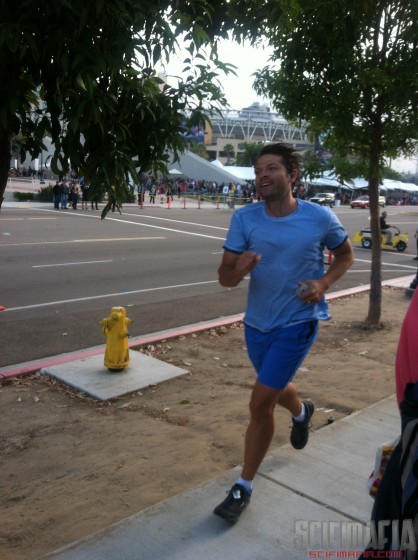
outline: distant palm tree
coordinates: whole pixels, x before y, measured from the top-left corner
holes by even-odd
[[[227,158],[227,160],[226,165],[230,165],[231,161],[231,160],[235,155],[235,153],[234,148],[232,144],[226,144],[223,148],[223,150]]]
[[[260,144],[254,143],[244,143],[243,150],[242,152],[237,154],[236,164],[240,166],[252,166],[254,165],[259,152],[262,147]]]

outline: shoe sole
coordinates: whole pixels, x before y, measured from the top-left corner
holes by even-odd
[[[227,512],[218,511],[215,509],[213,513],[219,517],[225,520],[231,524],[235,524],[238,520],[240,516],[241,515],[235,516],[231,516],[226,513]]]

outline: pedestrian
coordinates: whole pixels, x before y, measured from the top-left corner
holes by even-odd
[[[91,210],[98,210],[98,206],[99,196],[97,193],[92,193],[90,199],[91,197]]]
[[[158,188],[157,194],[160,198],[160,203],[164,203],[164,193],[165,195],[164,187],[161,183],[160,186]]]
[[[67,205],[69,192],[69,187],[66,181],[63,181],[61,191],[61,209],[67,209]]]
[[[61,187],[61,183],[57,180],[52,189],[53,195],[53,199],[54,209],[55,209],[59,210],[60,206],[61,196],[61,192],[62,188]]]
[[[149,195],[150,199],[150,203],[156,204],[155,203],[156,192],[156,188],[155,184],[152,184]]]
[[[145,184],[141,181],[137,188],[138,196],[138,205],[142,207],[144,203],[145,189]]]
[[[173,192],[172,188],[170,184],[168,184],[166,188],[165,194],[166,198],[167,205],[170,201],[174,200],[173,199]]]
[[[80,184],[82,200],[82,209],[88,209],[88,204],[89,190],[90,186],[88,181],[84,178],[84,181]]]
[[[319,320],[330,319],[324,294],[347,270],[353,262],[353,252],[347,233],[335,215],[329,208],[293,198],[292,189],[298,178],[300,157],[291,147],[283,144],[269,144],[261,149],[255,164],[256,186],[263,202],[241,207],[233,215],[225,243],[222,261],[218,271],[220,285],[230,288],[236,286],[249,274],[250,278],[248,300],[244,321],[247,350],[257,374],[250,401],[250,419],[245,436],[243,469],[224,501],[215,508],[214,513],[234,524],[250,502],[254,478],[272,440],[274,429],[274,411],[276,404],[284,407],[292,414],[291,444],[296,449],[304,448],[308,440],[310,423],[315,404],[308,400],[301,401],[292,379],[316,337]],[[323,247],[333,251],[333,261],[324,275]]]
[[[78,209],[77,207],[79,198],[79,194],[78,187],[75,185],[73,185],[70,192],[70,196],[73,210],[77,210]]]
[[[416,249],[417,255],[414,259],[414,260],[418,260],[418,226],[417,228],[414,235],[416,242]]]

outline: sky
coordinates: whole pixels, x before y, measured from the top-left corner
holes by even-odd
[[[248,106],[257,101],[262,104],[268,102],[267,98],[258,97],[252,87],[254,77],[251,76],[255,71],[265,66],[268,61],[269,51],[265,48],[255,48],[248,44],[244,46],[232,41],[221,40],[218,44],[219,57],[222,62],[229,63],[237,66],[236,72],[237,76],[221,74],[221,80],[226,98],[231,108],[237,110]],[[172,58],[166,68],[166,73],[175,75],[181,72],[183,66],[182,61],[187,56],[187,52],[180,52],[178,56]]]
[[[414,173],[417,180],[418,172],[418,154],[415,158],[407,159],[402,158],[392,161],[390,166],[395,170],[399,172]]]
[[[241,109],[250,105],[255,101],[268,104],[268,99],[259,97],[252,88],[254,77],[252,74],[257,70],[262,68],[268,63],[269,51],[267,48],[256,48],[249,45],[243,46],[231,41],[222,41],[219,46],[220,60],[231,63],[239,68],[236,70],[237,76],[230,75],[222,78],[222,82],[226,98],[233,109]]]

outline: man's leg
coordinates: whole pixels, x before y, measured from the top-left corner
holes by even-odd
[[[239,518],[241,514],[249,504],[252,490],[252,481],[270,445],[274,431],[274,410],[279,390],[267,386],[257,381],[254,386],[250,402],[250,422],[246,432],[244,454],[244,465],[241,475],[232,487],[225,500],[214,509],[214,513],[231,523],[235,523]]]
[[[249,356],[258,374],[258,378],[253,389],[250,402],[250,421],[245,436],[244,463],[241,475],[236,481],[225,500],[215,508],[214,513],[234,524],[249,503],[252,490],[252,482],[270,446],[274,432],[274,411],[277,403],[292,413],[293,421],[291,441],[294,448],[301,449],[305,446],[308,440],[310,419],[314,410],[314,405],[308,401],[301,402],[298,396],[296,387],[291,381],[296,371],[302,362],[315,338],[317,330],[317,322],[309,322],[284,329],[280,329],[266,336],[252,328],[246,326],[246,339]]]
[[[254,479],[258,469],[268,450],[274,433],[274,410],[280,394],[288,389],[282,391],[269,387],[257,381],[256,380],[252,393],[250,404],[250,422],[247,429],[245,437],[244,460],[243,470],[241,475],[243,479],[250,481]]]
[[[277,404],[283,407],[289,411],[294,418],[300,415],[302,408],[302,402],[299,398],[296,386],[293,382],[290,382],[284,390],[280,391],[277,400]]]

